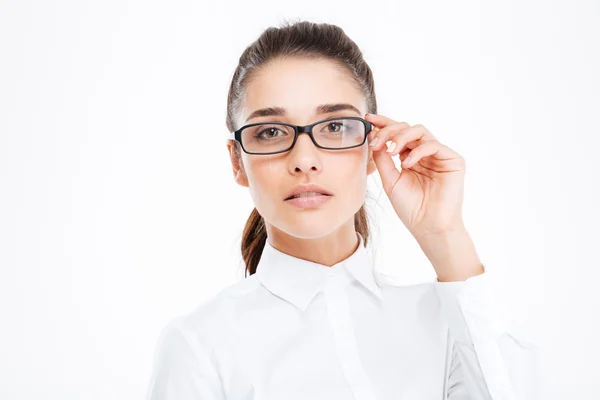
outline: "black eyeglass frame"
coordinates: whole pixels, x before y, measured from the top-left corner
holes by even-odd
[[[286,152],[293,148],[298,138],[300,133],[308,133],[313,143],[319,148],[329,150],[345,150],[362,146],[365,142],[370,131],[373,130],[373,124],[360,117],[345,116],[341,117],[334,117],[319,121],[308,125],[302,126],[279,122],[262,122],[245,125],[235,131],[230,133],[229,139],[238,141],[242,149],[246,154],[257,155],[267,155],[278,154]],[[244,148],[241,137],[242,130],[251,126],[264,125],[267,124],[277,124],[292,127],[295,133],[293,141],[289,147],[281,151],[265,153],[249,152]],[[349,119],[361,121],[365,127],[365,132],[362,143],[348,147],[340,148],[335,148],[325,147],[318,144],[315,139],[312,130],[314,126],[330,121],[340,120],[343,119]]]

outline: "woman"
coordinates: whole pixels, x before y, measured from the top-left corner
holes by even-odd
[[[535,399],[534,386],[533,346],[513,336],[490,291],[489,273],[480,262],[461,216],[465,170],[464,158],[440,142],[422,125],[399,122],[377,113],[372,73],[355,43],[338,26],[301,22],[268,29],[241,55],[228,95],[227,126],[232,133],[227,145],[236,183],[248,187],[255,205],[244,230],[241,250],[249,277],[225,289],[190,314],[173,319],[161,334],[148,396],[152,400],[282,399]],[[385,191],[402,223],[410,230],[438,274],[435,282],[398,286],[373,268],[365,250],[370,234],[364,206],[367,176],[378,170]],[[402,162],[400,171],[393,162],[397,155]]]

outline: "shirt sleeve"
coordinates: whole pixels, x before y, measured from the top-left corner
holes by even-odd
[[[146,398],[150,400],[225,400],[220,378],[209,357],[198,341],[189,333],[181,323],[184,317],[180,316],[171,320],[161,332],[155,352],[152,371]]]
[[[452,400],[480,399],[484,400],[530,400],[541,399],[541,352],[537,345],[517,334],[512,328],[505,303],[495,290],[492,284],[493,275],[484,267],[485,272],[464,281],[444,282],[435,281],[434,286],[441,303],[441,310],[448,323],[451,350],[447,363],[447,378],[445,384],[445,398]]]

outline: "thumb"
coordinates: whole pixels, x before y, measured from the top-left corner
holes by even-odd
[[[387,146],[379,151],[373,151],[372,155],[380,175],[384,189],[388,194],[394,184],[399,178],[401,173],[396,167],[393,160],[391,155],[386,151]]]

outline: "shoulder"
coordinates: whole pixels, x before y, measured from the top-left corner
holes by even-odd
[[[374,276],[378,286],[383,290],[389,293],[396,294],[410,294],[414,295],[423,294],[430,294],[433,292],[436,281],[432,280],[414,283],[408,283],[397,277],[380,271],[374,270]]]
[[[406,283],[397,277],[379,271],[375,271],[375,278],[378,285],[381,289],[388,303],[398,304],[404,307],[412,305],[431,310],[439,310],[440,306],[439,298],[436,289],[436,285],[437,281],[431,280],[415,283]]]
[[[203,393],[211,392],[214,399],[220,391],[220,378],[218,374],[221,355],[229,355],[229,348],[238,342],[229,327],[235,325],[240,309],[244,304],[253,303],[252,299],[261,290],[253,274],[225,288],[200,304],[191,312],[171,318],[161,330],[154,355],[153,368],[148,390],[148,398],[181,398],[182,393],[195,393],[199,390]]]
[[[257,304],[259,299],[265,296],[264,289],[254,274],[239,281],[223,289],[196,306],[191,312],[174,317],[168,323],[165,329],[171,330],[171,328],[195,337],[209,339],[214,338],[219,339],[231,332],[230,328],[236,326],[238,321],[248,310]]]

